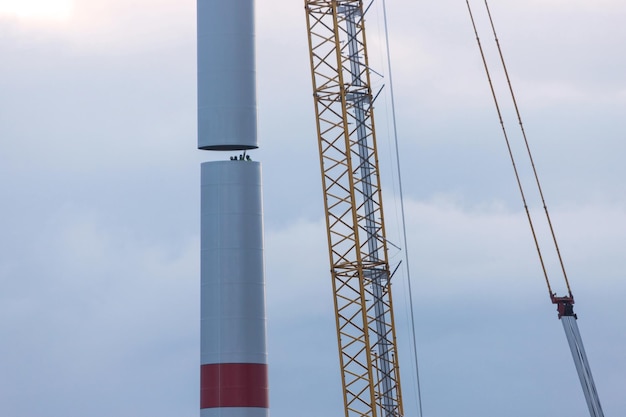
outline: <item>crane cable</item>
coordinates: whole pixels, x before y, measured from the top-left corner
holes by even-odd
[[[412,343],[414,358],[417,398],[419,417],[423,417],[422,404],[418,360],[416,337],[415,316],[414,312],[410,271],[410,264],[408,254],[407,234],[405,216],[405,212],[400,164],[400,157],[396,118],[394,93],[391,67],[391,63],[387,17],[385,0],[382,0],[383,20],[384,26],[386,54],[388,71],[391,111],[393,132],[395,148],[395,155],[397,170],[402,229],[403,233],[403,243],[405,250],[406,272],[407,274],[408,292],[412,337]]]
[[[476,38],[494,102],[511,161],[522,200],[542,269],[549,293],[550,297],[554,303],[554,296],[542,254],[532,218],[530,213],[521,181],[503,118],[481,42],[479,36],[469,0],[466,0],[468,10]],[[556,237],[552,224],[539,179],[522,121],[516,99],[496,31],[490,11],[487,0],[484,0],[485,5],[503,69],[509,89],[510,94],[515,110],[529,160],[530,161],[535,182],[540,196],[547,222],[567,289],[569,297],[573,299],[573,297]]]
[[[558,297],[552,291],[535,231],[513,155],[491,78],[470,5],[469,0],[466,0],[467,5],[485,69],[504,135],[515,174],[539,257],[552,303],[557,305],[557,310],[564,329],[591,417],[600,417],[604,416],[589,364],[576,322],[577,317],[573,310],[574,300],[550,218],[525,132],[500,45],[493,22],[487,1],[484,1],[501,62],[515,109],[529,160],[531,164],[537,188],[542,201],[545,214],[568,293],[567,296]]]

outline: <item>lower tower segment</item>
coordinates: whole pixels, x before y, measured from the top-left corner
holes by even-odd
[[[246,160],[209,162],[202,164],[201,181],[201,417],[268,417],[268,383],[264,278],[261,168],[260,163]]]

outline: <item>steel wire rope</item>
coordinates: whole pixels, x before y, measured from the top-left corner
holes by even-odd
[[[410,271],[410,263],[408,253],[408,243],[406,227],[406,220],[404,202],[402,181],[397,126],[395,107],[395,100],[393,84],[391,60],[389,42],[388,24],[386,8],[386,1],[382,0],[383,22],[385,37],[385,46],[388,71],[391,112],[393,134],[395,149],[395,154],[398,182],[398,189],[400,204],[402,232],[403,234],[403,243],[405,250],[405,255],[407,279],[407,286],[409,298],[411,329],[416,382],[417,398],[419,417],[423,416],[421,392],[418,361],[416,336],[415,317],[414,311]]]
[[[515,160],[506,128],[489,69],[469,0],[466,0],[466,2],[472,25],[480,52],[483,64],[490,88],[509,155],[513,168],[515,176],[531,231],[539,259],[550,297],[553,297],[552,289],[533,221],[528,206],[525,194]],[[506,78],[513,101],[528,155],[531,163],[534,176],[541,198],[545,213],[562,271],[569,295],[572,295],[559,250],[555,235],[540,185],[538,176],[530,150],[519,112],[515,97],[498,40],[488,7],[487,0],[485,0],[485,3],[494,35],[495,35],[501,62],[503,66]]]
[[[525,132],[516,100],[488,4],[487,0],[484,1],[501,62],[509,89],[526,149],[527,155],[530,161],[535,181],[543,206],[545,215],[561,269],[568,293],[568,297],[557,297],[552,291],[532,222],[526,203],[523,191],[509,143],[487,64],[469,2],[466,0],[468,9],[491,89],[511,158],[520,190],[543,270],[551,300],[554,304],[558,304],[559,318],[562,322],[589,410],[591,417],[603,417],[604,415],[580,335],[576,322],[577,317],[573,312],[572,305],[574,301],[556,238],[533,159]]]
[[[562,258],[554,230],[545,200],[543,192],[528,141],[521,117],[515,94],[511,83],[508,71],[493,21],[487,0],[485,0],[485,5],[491,27],[504,73],[508,84],[509,90],[516,114],[529,160],[530,161],[534,177],[541,200],[550,232],[555,248],[563,276],[569,295],[572,296],[569,282]]]

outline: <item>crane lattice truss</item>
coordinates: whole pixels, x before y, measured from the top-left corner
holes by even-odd
[[[305,0],[322,178],[341,369],[346,417],[367,416],[395,417],[403,415],[390,281],[391,275],[388,261],[373,115],[373,103],[364,28],[364,14],[362,1],[320,0]]]

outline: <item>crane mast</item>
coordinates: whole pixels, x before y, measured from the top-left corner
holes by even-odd
[[[323,191],[341,373],[346,417],[366,416],[401,417],[403,412],[391,290],[391,276],[385,231],[373,112],[373,102],[365,34],[363,1],[337,0],[305,0],[305,4]]]

